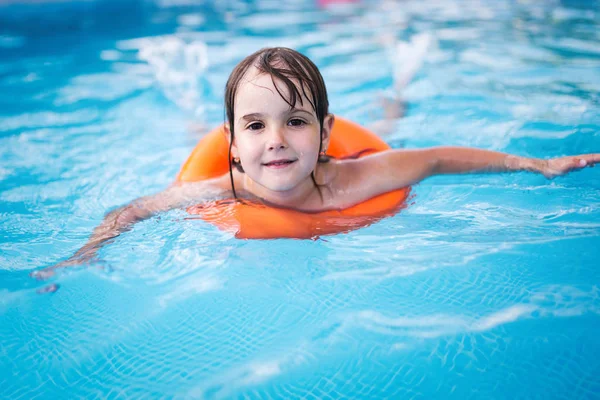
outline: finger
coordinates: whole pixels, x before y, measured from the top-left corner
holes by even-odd
[[[53,293],[57,291],[60,287],[60,285],[54,283],[42,288],[41,288],[36,291],[36,293],[40,294],[49,293]]]
[[[561,166],[557,166],[561,173],[562,174],[564,174],[570,171],[575,169],[579,169],[583,168],[587,165],[587,161],[580,157],[575,156],[577,157],[569,157],[563,160],[563,162],[559,164]]]
[[[600,163],[600,153],[596,153],[592,154],[588,154],[581,157],[586,160],[587,165],[591,166],[597,163]]]
[[[588,161],[585,157],[581,156],[576,156],[569,158],[567,164],[566,162],[566,167],[569,169],[580,169],[585,167],[588,165]]]
[[[47,268],[45,269],[31,272],[30,275],[31,277],[41,281],[41,280],[45,280],[53,276],[54,274],[54,269],[52,268]]]

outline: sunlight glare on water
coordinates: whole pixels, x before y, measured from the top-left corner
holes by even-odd
[[[142,222],[102,249],[99,263],[60,272],[44,283],[30,278],[29,273],[65,259],[80,248],[107,211],[168,186],[202,133],[223,121],[223,87],[232,68],[245,56],[264,46],[290,46],[309,56],[320,67],[328,87],[332,112],[376,129],[396,149],[459,144],[541,158],[600,151],[600,13],[598,1],[429,0],[342,2],[313,1],[195,2],[171,0],[111,2],[97,1],[24,5],[7,2],[0,7],[0,398],[237,398],[597,398],[600,388],[600,289],[600,173],[592,168],[550,181],[531,174],[434,177],[414,187],[408,207],[396,215],[357,231],[311,240],[241,240],[177,209]],[[406,114],[387,125],[379,123],[395,90],[401,90]]]

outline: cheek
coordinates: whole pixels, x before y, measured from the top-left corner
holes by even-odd
[[[246,158],[250,157],[257,152],[258,145],[257,141],[252,139],[248,137],[240,137],[237,143],[239,152],[241,157],[247,156]]]
[[[314,132],[310,132],[309,134],[297,137],[294,143],[295,148],[301,151],[306,155],[315,155],[315,157],[318,155],[319,149],[320,140],[318,132],[315,134]]]
[[[262,154],[261,147],[257,140],[255,140],[244,138],[238,142],[238,153],[243,167],[246,172],[251,174],[257,163],[261,162]]]

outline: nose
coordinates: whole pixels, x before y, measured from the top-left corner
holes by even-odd
[[[277,127],[277,128],[272,129],[271,133],[268,140],[267,147],[269,151],[280,150],[287,148],[287,144],[285,138],[284,132],[282,128]]]

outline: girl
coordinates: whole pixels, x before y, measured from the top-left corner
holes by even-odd
[[[447,147],[413,150],[390,150],[352,160],[335,160],[325,156],[335,118],[329,113],[326,88],[318,68],[306,56],[287,48],[265,48],[247,57],[235,67],[227,82],[225,92],[226,121],[225,130],[229,140],[230,166],[229,173],[211,180],[173,185],[162,192],[136,200],[107,214],[104,220],[94,231],[87,243],[68,260],[33,274],[41,279],[51,276],[56,268],[89,262],[103,244],[126,230],[134,223],[160,212],[213,200],[233,197],[258,200],[273,206],[312,212],[347,208],[378,195],[417,183],[432,175],[484,172],[531,171],[550,178],[600,162],[600,153],[543,160],[520,157],[497,152],[469,148]]]

